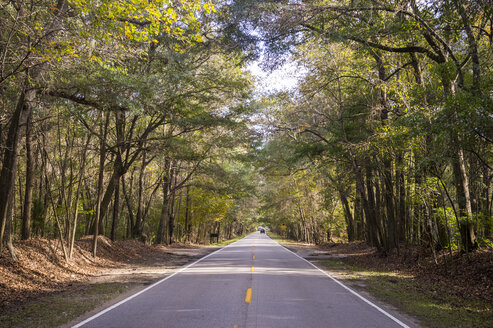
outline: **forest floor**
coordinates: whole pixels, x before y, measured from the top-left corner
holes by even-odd
[[[72,261],[66,265],[60,245],[56,240],[36,239],[15,243],[18,261],[14,261],[6,249],[0,255],[0,327],[56,327],[68,324],[74,319],[84,316],[88,317],[102,307],[116,302],[144,288],[181,267],[217,249],[217,246],[205,246],[181,244],[150,246],[134,240],[112,242],[108,238],[100,236],[98,244],[98,256],[95,261],[91,255],[92,236],[87,236],[76,242]]]
[[[277,239],[285,246],[328,272],[335,278],[366,296],[377,299],[418,320],[421,325],[427,327],[493,327],[493,250],[479,250],[470,254],[449,253],[445,252],[438,254],[438,264],[436,264],[431,254],[427,256],[422,255],[430,252],[424,249],[413,247],[401,248],[400,253],[383,257],[373,248],[363,243],[333,243],[318,246]]]

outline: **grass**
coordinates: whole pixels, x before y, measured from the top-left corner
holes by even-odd
[[[98,284],[93,284],[82,290],[78,290],[74,296],[74,291],[66,291],[41,297],[31,301],[27,302],[22,306],[4,311],[0,314],[0,328],[13,327],[56,327],[69,322],[85,313],[94,309],[125,291],[126,287],[123,283],[100,283]]]
[[[423,326],[440,328],[467,327],[493,327],[493,305],[476,300],[468,300],[457,297],[445,290],[436,290],[411,276],[394,272],[372,271],[346,264],[339,260],[324,260],[323,263],[326,268],[337,275],[340,280],[351,286],[362,286],[378,299],[386,303],[391,304],[403,312],[418,319]]]
[[[226,240],[216,243],[211,243],[210,246],[226,246],[241,239],[245,237],[245,235],[241,235],[243,236],[239,236],[232,239]]]
[[[296,243],[289,239],[283,239],[285,238],[273,232],[270,232],[269,230],[268,235],[269,237],[275,241],[279,243],[287,244],[291,244]]]
[[[126,291],[129,285],[119,282],[107,282],[87,285],[86,286],[41,296],[26,302],[21,306],[0,310],[0,328],[11,328],[38,327],[42,328],[57,327],[70,322],[86,313],[95,309]],[[232,243],[244,237],[244,235],[233,239],[223,241],[219,243],[210,244],[212,246],[224,246]]]

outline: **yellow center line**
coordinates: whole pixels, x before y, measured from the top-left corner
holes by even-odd
[[[255,260],[255,255],[254,256],[253,254],[252,259]]]
[[[254,266],[252,266],[251,269],[252,273],[254,270]]]
[[[247,303],[251,303],[252,293],[252,288],[248,288],[246,293],[245,302]]]
[[[238,325],[234,325],[234,327],[232,328],[238,328]]]

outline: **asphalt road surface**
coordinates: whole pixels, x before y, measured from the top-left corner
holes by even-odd
[[[104,310],[73,327],[118,327],[221,328],[275,328],[332,327],[336,328],[355,327],[407,327],[411,325],[395,314],[390,314],[377,305],[344,286],[311,264],[264,235],[257,232],[207,256],[174,274],[150,286],[144,290]]]

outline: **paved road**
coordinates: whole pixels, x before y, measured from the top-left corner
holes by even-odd
[[[342,286],[320,270],[264,235],[257,232],[206,257],[178,273],[159,282],[132,298],[122,301],[108,311],[99,314],[74,327],[114,327],[219,328],[272,328],[335,327],[339,328],[352,327],[408,327],[395,314],[391,315]]]

